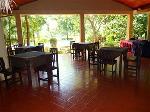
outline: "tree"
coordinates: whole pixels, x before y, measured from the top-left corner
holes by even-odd
[[[86,37],[87,41],[94,41],[98,39],[102,42],[107,41],[104,43],[109,44],[116,44],[113,42],[117,41],[118,42],[121,38],[126,36],[127,22],[127,17],[124,15],[101,15],[95,14],[97,15],[86,15],[85,18]]]
[[[62,16],[57,16],[56,20],[58,24],[58,26],[57,31],[63,35],[64,36],[66,36],[66,39],[69,40],[69,36],[70,37],[74,34],[79,33],[79,16],[77,15],[64,15]]]
[[[133,33],[135,37],[139,37],[146,38],[147,34],[146,36],[147,32],[147,14],[136,14],[135,16],[134,14],[133,28]]]
[[[45,18],[43,16],[35,15],[30,15],[26,16],[22,16],[25,18],[23,18],[22,19],[23,35],[25,39],[26,38],[25,35],[28,34],[30,38],[30,42],[32,40],[34,43],[35,46],[36,42],[36,38],[39,38],[39,32],[44,24],[46,23]],[[25,19],[27,16],[28,18],[29,19]],[[28,23],[27,21],[28,20]]]
[[[4,35],[7,47],[8,46],[10,46],[17,43],[17,32],[16,34],[17,30],[16,28],[15,17],[13,16],[6,16],[8,17],[3,17],[2,19],[3,25]]]

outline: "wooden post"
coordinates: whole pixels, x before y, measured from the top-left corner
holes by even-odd
[[[27,34],[26,33],[27,40],[27,46],[31,45],[30,44],[30,40],[29,31],[30,30],[29,27],[28,15],[25,15],[26,26]]]
[[[18,44],[23,44],[22,30],[21,19],[20,14],[16,14],[15,16],[16,20],[17,33],[18,39]]]
[[[84,21],[84,14],[80,14],[80,40],[81,42],[85,42],[85,34]]]
[[[127,30],[127,39],[131,39],[129,38],[133,37],[133,13],[127,15],[128,17]]]
[[[149,12],[147,17],[149,18],[147,18],[148,22],[147,23],[147,40],[150,40],[150,15]]]

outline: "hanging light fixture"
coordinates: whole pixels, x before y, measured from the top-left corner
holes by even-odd
[[[0,12],[3,13],[12,13],[12,9],[14,5],[16,5],[15,1],[13,0],[0,0]]]

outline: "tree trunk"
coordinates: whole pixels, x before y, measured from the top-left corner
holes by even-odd
[[[69,36],[67,31],[67,40],[69,40]]]
[[[33,37],[34,47],[36,43],[35,40],[34,30],[33,32]]]
[[[93,42],[96,42],[97,40],[97,34],[96,29],[94,23],[94,21],[93,21],[89,18],[86,19],[90,22],[93,32],[93,40],[92,38]]]
[[[25,16],[26,28],[27,32],[26,36],[27,38],[27,44],[29,47],[30,43],[29,30],[29,25],[28,16],[26,14]]]
[[[8,37],[9,43],[8,41],[9,45],[10,47],[11,45],[11,39],[10,35],[11,29],[10,22],[11,24],[11,19],[12,18],[8,17],[9,24],[9,28]]]

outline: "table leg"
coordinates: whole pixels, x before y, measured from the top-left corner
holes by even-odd
[[[119,76],[121,79],[122,67],[122,54],[120,55],[119,64]]]
[[[31,72],[31,68],[30,63],[27,63],[27,70],[28,78],[28,82],[29,86],[32,86],[32,81]]]
[[[52,69],[49,69],[47,73],[48,75],[48,85],[50,85],[51,84],[53,79],[52,80],[53,75],[52,77],[53,74]]]
[[[127,51],[123,54],[124,66],[124,78],[126,78],[127,70]]]

